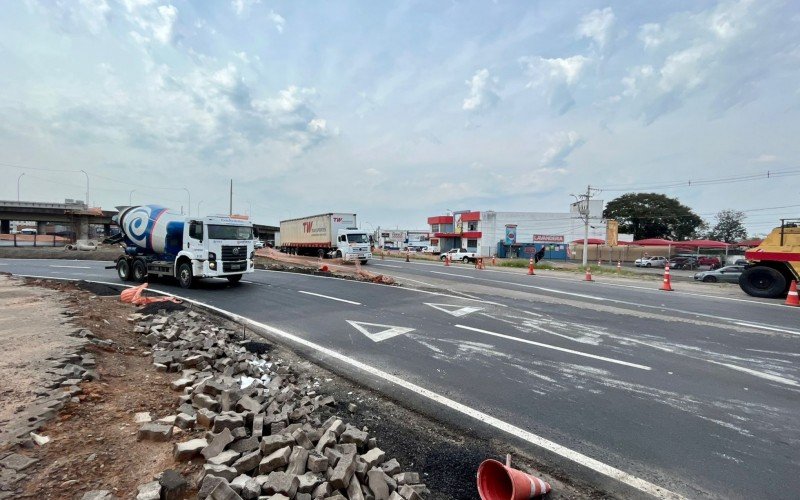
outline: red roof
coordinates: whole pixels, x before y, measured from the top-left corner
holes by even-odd
[[[452,224],[453,222],[453,216],[435,216],[433,217],[429,217],[427,220],[428,224]]]
[[[739,241],[739,242],[735,244],[739,246],[754,247],[758,246],[764,241],[761,239],[751,239],[749,240],[745,240]]]
[[[470,213],[465,213],[461,214],[461,221],[465,222],[469,222],[480,221],[480,212],[468,212]]]
[[[589,243],[587,244],[597,245],[601,245],[605,244],[605,240],[604,240],[597,238],[588,238],[587,242]],[[583,238],[572,241],[572,243],[576,243],[581,244],[585,241],[582,239]]]
[[[690,240],[675,242],[672,244],[675,246],[685,247],[714,248],[725,248],[731,245],[724,242],[704,239],[698,240]]]
[[[647,238],[649,239],[636,240],[630,243],[633,245],[644,246],[667,246],[674,245],[677,243],[674,241],[658,238]]]

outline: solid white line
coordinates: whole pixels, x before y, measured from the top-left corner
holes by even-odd
[[[382,267],[394,268],[403,269],[403,267],[401,266],[392,265],[384,264],[373,263],[370,265]]]
[[[51,265],[48,267],[55,268],[64,268],[83,269],[92,269],[91,267],[85,266],[79,266],[59,265]]]
[[[458,324],[454,327],[489,335],[514,341],[525,343],[572,354],[622,365],[645,370],[652,370],[649,366],[642,365],[591,354],[560,347],[520,338],[480,329]]]
[[[298,293],[315,296],[332,300],[351,304],[356,305],[362,305],[361,303],[344,299],[339,298],[311,292],[299,290]]]
[[[706,360],[707,362],[718,365],[727,367],[731,369],[739,371],[753,375],[757,377],[795,387],[800,387],[800,383],[793,380],[770,374],[735,365],[710,360]]]
[[[796,331],[779,328],[757,324],[745,322],[734,322],[735,324],[743,326],[757,328],[772,331],[787,333],[794,335],[800,335],[800,332]]]
[[[279,337],[309,348],[354,367],[366,373],[382,379],[404,388],[453,410],[475,419],[497,429],[549,451],[652,496],[663,499],[683,499],[683,496],[566,447],[463,404],[376,368],[310,341],[266,324],[253,320],[205,303],[160,290],[149,290],[153,292],[177,298],[218,313],[234,321],[245,322]],[[131,285],[96,281],[96,283],[120,286],[130,289]],[[49,278],[41,276],[31,276],[19,275],[34,278]],[[69,281],[79,281],[74,279],[65,279]]]

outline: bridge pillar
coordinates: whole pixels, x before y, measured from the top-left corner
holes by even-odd
[[[46,227],[47,223],[39,221],[36,223],[37,227],[37,234],[40,235],[44,235],[46,232]]]
[[[103,224],[103,232],[106,237],[110,236],[111,232],[111,224]]]
[[[77,239],[89,239],[89,224],[88,217],[80,217],[78,220],[78,224]]]
[[[9,220],[0,220],[0,234],[10,234],[11,221]]]

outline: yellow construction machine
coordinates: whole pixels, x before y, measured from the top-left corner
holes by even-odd
[[[786,296],[792,280],[800,280],[800,219],[781,219],[781,225],[770,233],[757,248],[747,251],[744,256],[748,259],[748,264],[738,280],[743,291],[752,296],[767,298],[776,298]]]

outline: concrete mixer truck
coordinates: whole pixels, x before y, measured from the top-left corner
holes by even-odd
[[[124,253],[116,259],[114,267],[122,281],[144,282],[148,277],[161,276],[175,277],[183,288],[190,288],[197,279],[213,277],[226,278],[233,283],[237,283],[245,273],[254,273],[254,243],[252,222],[224,216],[188,217],[156,205],[118,207],[120,212],[112,219],[120,226],[120,233],[108,243],[120,243],[124,245]]]

